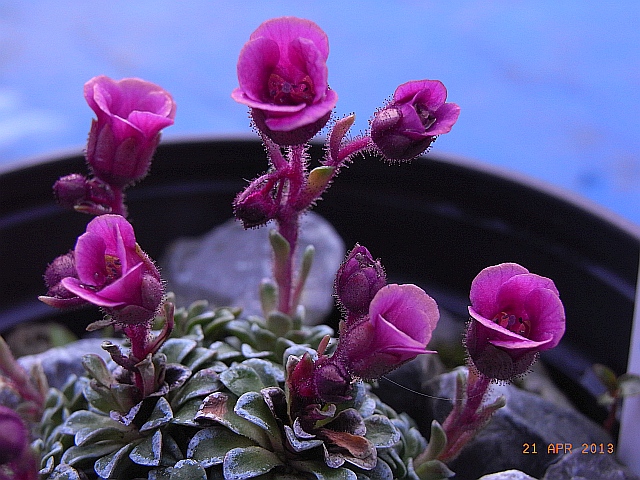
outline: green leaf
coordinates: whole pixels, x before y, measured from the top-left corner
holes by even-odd
[[[330,182],[335,171],[335,167],[329,166],[320,166],[313,169],[309,174],[304,194],[310,198],[317,198],[327,187]]]
[[[187,319],[191,319],[206,312],[209,306],[208,301],[206,300],[196,300],[189,305],[187,309]],[[175,304],[175,300],[171,303]]]
[[[279,233],[275,229],[269,230],[269,240],[271,244],[272,248],[274,252],[274,259],[277,269],[279,265],[282,268],[287,263],[289,258],[290,246],[288,241]]]
[[[169,480],[207,480],[207,474],[203,467],[196,462],[190,459],[186,459],[178,462],[172,469],[170,475]]]
[[[377,448],[387,448],[392,446],[400,440],[400,433],[386,416],[380,415],[372,415],[365,419],[366,433],[365,437]]]
[[[62,427],[61,432],[62,433],[70,435],[76,435],[86,430],[112,429],[124,432],[131,431],[131,428],[126,426],[119,422],[109,417],[109,416],[86,410],[81,410],[71,414]]]
[[[285,376],[284,368],[280,365],[278,365],[270,361],[262,359],[252,358],[253,359],[248,359],[242,362],[242,364],[249,366],[257,373],[265,387],[274,386],[279,386],[279,383],[284,382]]]
[[[187,450],[187,457],[191,458],[199,462],[204,468],[223,463],[224,457],[229,450],[236,448],[255,446],[254,442],[246,437],[235,433],[222,425],[218,425],[200,430],[194,435],[189,443]]]
[[[238,396],[250,391],[257,392],[266,386],[262,381],[256,370],[245,364],[238,364],[229,368],[220,374],[220,381],[232,392]]]
[[[223,464],[224,478],[230,480],[242,480],[256,477],[270,471],[275,467],[283,465],[278,456],[272,452],[263,448],[254,446],[249,447],[235,448],[230,450],[225,456]]]
[[[119,478],[123,478],[125,471],[133,465],[132,460],[128,457],[131,450],[135,447],[135,443],[131,443],[114,452],[100,458],[95,462],[94,467],[95,472],[104,479]]]
[[[226,343],[221,341],[218,341],[211,344],[209,348],[215,352],[218,360],[224,361],[228,361],[241,358],[242,356],[241,352]]]
[[[347,468],[330,468],[325,463],[317,461],[306,461],[304,462],[291,462],[298,470],[307,472],[313,475],[319,480],[355,480],[359,477],[353,471]]]
[[[199,410],[202,403],[201,399],[195,398],[197,399],[188,400],[173,416],[171,423],[178,425],[196,427],[200,425],[194,420]]]
[[[197,347],[186,356],[183,360],[183,364],[188,367],[191,371],[195,372],[203,368],[210,366],[214,363],[215,357],[215,352],[214,352],[208,348],[201,347]]]
[[[75,466],[84,463],[89,460],[93,461],[94,460],[105,456],[111,454],[121,448],[123,444],[119,442],[102,442],[97,444],[92,444],[80,446],[72,446],[65,451],[61,458],[61,463]]]
[[[426,450],[424,455],[425,460],[433,460],[437,458],[444,450],[447,444],[447,439],[446,434],[444,430],[440,424],[434,419],[431,424],[431,430],[429,442]]]
[[[267,447],[271,444],[267,433],[260,427],[236,414],[234,410],[238,398],[233,394],[221,392],[214,392],[204,399],[194,419],[199,422],[212,421],[222,424],[236,433],[245,436],[261,446]]]
[[[238,398],[237,402],[234,408],[234,413],[263,429],[272,437],[276,440],[276,444],[282,444],[281,436],[277,421],[265,401],[261,393],[257,392],[247,392]]]
[[[149,466],[158,466],[160,462],[162,446],[162,434],[160,430],[158,430],[151,436],[147,437],[135,446],[129,455],[129,458],[138,465]]]
[[[82,364],[86,371],[88,372],[89,376],[96,380],[101,386],[109,387],[114,383],[114,379],[103,358],[95,354],[87,354],[82,357]]]
[[[202,397],[203,398],[211,393],[220,390],[223,386],[218,374],[213,368],[201,370],[195,373],[183,387],[178,390],[175,394],[171,403],[174,408],[182,406],[185,402],[194,398]]]
[[[595,364],[591,367],[596,376],[609,392],[612,392],[618,389],[618,380],[614,372],[608,367],[602,364]]]
[[[415,468],[415,474],[422,480],[442,480],[453,477],[456,474],[448,468],[445,464],[438,460],[432,460],[422,464]],[[410,463],[410,469],[414,466]]]
[[[278,298],[277,286],[273,280],[269,278],[265,278],[260,282],[259,289],[259,293],[263,315],[266,317],[277,308]]]
[[[82,475],[75,469],[69,465],[65,464],[61,464],[56,467],[47,478],[47,480],[83,480],[87,476]]]
[[[230,311],[226,309],[222,309],[217,312],[214,320],[207,323],[203,324],[203,330],[205,337],[211,340],[217,338],[224,333],[224,330],[227,324],[232,321],[236,318]]]
[[[140,432],[143,432],[157,428],[170,422],[173,418],[173,413],[168,401],[164,397],[160,397],[157,402],[149,418],[140,428]]]
[[[196,341],[190,339],[178,338],[171,338],[165,342],[159,350],[159,353],[163,353],[167,358],[167,363],[182,363],[182,361],[197,345]]]
[[[323,445],[323,440],[313,438],[309,439],[301,439],[296,436],[292,428],[288,425],[284,425],[285,434],[291,447],[297,452],[301,452],[307,450]]]
[[[329,149],[332,161],[337,163],[339,160],[339,152],[342,141],[344,137],[355,121],[355,115],[353,113],[337,121],[331,131],[329,139]]]

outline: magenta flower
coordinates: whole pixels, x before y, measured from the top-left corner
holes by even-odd
[[[329,88],[327,83],[328,73],[326,62],[329,52],[328,37],[313,21],[292,17],[282,17],[265,21],[252,34],[240,53],[237,68],[239,87],[232,92],[233,99],[250,107],[252,116],[257,128],[277,143],[283,145],[301,144],[309,140],[326,124],[337,101],[337,94]]]
[[[390,103],[375,113],[371,125],[371,138],[379,151],[386,159],[393,161],[410,160],[419,155],[428,148],[438,135],[448,133],[458,118],[460,110],[459,106],[453,103],[445,103],[447,91],[442,82],[435,80],[421,80],[406,82],[397,88]]]
[[[368,315],[364,316],[361,321],[353,325],[340,334],[340,341],[336,354],[337,360],[345,363],[348,370],[355,376],[370,379],[379,377],[421,354],[436,352],[425,350],[439,319],[439,311],[436,302],[420,288],[412,284],[402,285],[391,284],[381,288],[371,301]]]
[[[18,414],[13,410],[0,404],[0,465],[18,460],[21,456],[23,451],[29,445],[29,433],[24,423]]]
[[[176,106],[170,94],[155,84],[136,78],[126,78],[119,81],[115,81],[105,76],[98,76],[88,81],[84,87],[85,100],[98,117],[92,123],[86,153],[87,160],[95,175],[115,187],[121,188],[141,180],[148,172],[152,156],[160,140],[160,130],[174,123]]]
[[[132,226],[120,215],[103,215],[93,219],[87,226],[86,232],[78,238],[74,252],[77,276],[69,276],[61,280],[61,285],[77,297],[102,308],[116,322],[122,324],[141,324],[149,321],[155,314],[162,300],[164,292],[159,272],[151,260],[140,248],[137,244]]]
[[[538,352],[552,348],[558,344],[565,331],[565,312],[556,287],[551,279],[533,274],[523,267],[514,263],[505,263],[483,269],[472,282],[470,294],[471,305],[469,311],[471,317],[466,336],[466,344],[471,364],[484,376],[500,380],[509,380],[526,372],[537,357]]]

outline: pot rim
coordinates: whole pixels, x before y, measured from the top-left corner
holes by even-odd
[[[549,182],[515,170],[490,164],[480,160],[462,155],[443,151],[432,151],[420,157],[415,161],[424,161],[432,159],[442,163],[448,164],[505,180],[539,192],[570,204],[627,233],[640,243],[640,225],[604,206],[580,194]],[[0,165],[0,176],[18,171],[22,169],[49,163],[64,158],[83,155],[84,147],[77,146],[58,149],[50,152],[26,157]],[[229,134],[204,134],[182,134],[172,135],[162,140],[160,146],[208,142],[230,142],[237,141],[260,142],[255,136],[247,133]],[[320,144],[324,142],[319,139],[315,143]]]

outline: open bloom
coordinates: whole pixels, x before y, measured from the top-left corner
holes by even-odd
[[[344,363],[349,371],[355,376],[369,379],[378,378],[420,354],[436,352],[425,350],[439,319],[439,311],[435,300],[418,287],[411,284],[401,285],[391,284],[381,288],[374,296],[369,307],[369,313],[357,323],[341,332],[338,349],[335,354],[336,360]]]
[[[258,129],[277,143],[283,145],[302,144],[311,138],[326,124],[337,101],[337,94],[329,88],[327,83],[328,73],[326,62],[329,52],[328,37],[313,21],[292,17],[282,17],[265,21],[252,34],[240,53],[237,68],[239,87],[232,92],[233,99],[250,107],[253,119]]]
[[[457,120],[460,110],[459,106],[453,103],[446,103],[447,91],[442,82],[435,80],[420,80],[406,82],[397,88],[390,103],[376,112],[371,123],[371,138],[379,151],[389,160],[395,161],[410,160],[425,151],[435,139],[437,135],[448,133]]]
[[[98,118],[92,122],[86,153],[87,160],[94,174],[111,185],[120,188],[136,182],[145,177],[149,170],[151,159],[160,139],[160,130],[174,123],[176,106],[170,94],[155,84],[136,78],[125,78],[117,82],[103,75],[91,79],[84,86],[85,99]]]
[[[466,335],[466,345],[470,360],[475,368],[486,377],[502,380],[511,380],[516,376],[525,373],[537,357],[538,352],[552,348],[558,344],[565,330],[565,312],[556,287],[551,279],[533,274],[523,267],[514,263],[505,263],[489,267],[481,271],[472,282],[470,294],[471,305],[469,311],[471,318]]]
[[[137,244],[132,226],[120,215],[103,215],[93,219],[87,226],[86,232],[78,238],[74,252],[76,276],[69,276],[61,280],[61,285],[76,296],[103,309],[117,322],[123,324],[139,324],[149,321],[154,315],[162,300],[164,292],[159,272],[152,261],[140,248]]]

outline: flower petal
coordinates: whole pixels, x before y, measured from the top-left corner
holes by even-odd
[[[79,236],[74,250],[76,265],[76,269],[80,282],[87,285],[101,286],[106,282],[107,274],[105,263],[105,256],[106,246],[104,238],[98,234],[89,231]]]
[[[372,321],[380,316],[413,339],[424,345],[428,343],[439,319],[439,311],[436,302],[420,288],[411,284],[401,285],[391,284],[381,288],[376,294],[372,300],[369,311]]]
[[[269,93],[267,89],[269,77],[278,64],[280,57],[280,49],[278,45],[274,40],[267,38],[258,38],[248,42],[243,48],[240,53],[237,66],[237,72],[240,91],[246,96],[247,100],[255,102],[266,103],[269,99]],[[247,104],[239,99],[237,95],[232,95],[235,100]]]
[[[497,293],[502,284],[515,275],[529,273],[527,269],[515,263],[504,263],[483,269],[474,279],[471,285],[470,296],[471,304],[476,312],[481,316],[485,318],[492,319],[499,311],[496,300]]]
[[[558,344],[565,331],[566,320],[564,307],[560,299],[555,292],[550,289],[539,288],[532,291],[527,298],[525,302],[525,306],[530,318],[535,318],[538,320],[531,325],[530,338],[537,339],[551,338],[553,340],[547,344],[545,349],[553,348]]]

